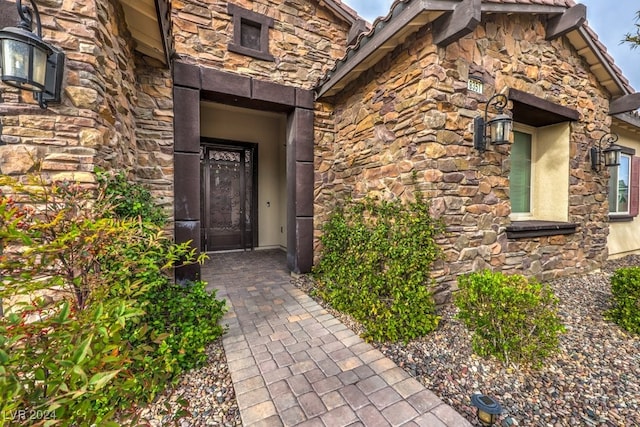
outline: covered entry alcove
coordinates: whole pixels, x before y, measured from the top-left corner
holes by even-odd
[[[313,188],[314,176],[313,161],[314,97],[311,91],[193,65],[174,62],[174,205],[176,242],[190,242],[197,251],[207,250],[203,245],[203,212],[211,212],[203,207],[201,159],[213,151],[213,157],[227,157],[229,162],[247,161],[247,155],[255,160],[249,168],[255,168],[255,181],[252,186],[254,204],[245,204],[242,219],[253,212],[255,216],[248,235],[246,226],[242,235],[244,240],[254,238],[253,247],[286,247],[288,268],[293,272],[302,273],[310,271],[313,259]],[[200,265],[189,265],[176,268],[176,281],[193,280],[200,278]],[[217,147],[228,154],[215,153]]]

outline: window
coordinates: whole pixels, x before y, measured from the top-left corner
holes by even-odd
[[[570,164],[571,160],[570,144],[571,134],[571,122],[579,120],[580,116],[578,111],[510,87],[509,98],[513,105],[512,109],[514,124],[513,143],[510,148],[509,193],[511,208],[511,223],[506,227],[507,237],[511,239],[527,238],[575,233],[578,225],[569,221]]]
[[[261,50],[261,30],[260,25],[248,20],[241,19],[241,46],[247,48],[255,50]]]
[[[609,168],[610,177],[608,184],[608,196],[610,220],[615,222],[624,221],[630,221],[638,215],[640,204],[640,158],[636,156],[634,149],[623,146],[619,166]]]
[[[631,168],[631,155],[622,153],[620,157],[620,166],[610,168],[609,189],[609,212],[613,214],[629,214],[630,200]]]
[[[229,51],[267,61],[274,61],[274,57],[269,52],[269,28],[274,27],[274,20],[268,16],[248,10],[234,4],[228,3],[228,13],[232,15],[233,29],[233,41],[228,44]]]
[[[531,194],[532,162],[532,134],[518,131],[514,131],[514,141],[511,150],[511,169],[509,177],[512,217],[523,216],[530,216],[531,212]]]
[[[519,227],[525,227],[527,222],[567,222],[569,217],[569,139],[570,131],[568,122],[539,127],[528,126],[515,122],[510,155],[509,188],[509,196],[511,204],[511,221]]]

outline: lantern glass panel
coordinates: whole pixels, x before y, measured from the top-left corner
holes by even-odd
[[[490,135],[491,143],[495,145],[508,144],[511,132],[512,121],[508,116],[504,115],[500,115],[489,123],[490,127]]]
[[[615,149],[606,149],[608,150],[604,150],[604,154],[605,166],[609,167],[618,166],[620,165],[620,151]]]
[[[38,92],[44,90],[46,70],[47,51],[24,41],[7,38],[2,40],[2,78],[5,83],[20,88]]]
[[[494,415],[481,410],[479,410],[478,413],[478,418],[481,423],[485,426],[490,426],[494,424]]]

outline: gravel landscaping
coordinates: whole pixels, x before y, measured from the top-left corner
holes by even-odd
[[[631,256],[608,262],[601,272],[555,280],[551,284],[560,301],[560,314],[568,331],[562,335],[560,353],[546,361],[540,370],[514,366],[505,366],[496,360],[478,358],[471,350],[471,334],[455,317],[455,309],[449,305],[441,314],[443,318],[439,329],[431,335],[408,343],[374,344],[379,349],[472,422],[476,423],[475,410],[469,403],[469,396],[477,391],[492,396],[505,408],[499,423],[503,426],[640,426],[640,337],[628,335],[616,325],[603,319],[603,313],[608,307],[610,296],[610,274],[619,267],[640,264],[640,256]],[[183,426],[240,426],[241,422],[221,343],[220,339],[209,347],[209,362],[205,367],[185,374],[178,385],[162,394],[153,405],[137,412],[152,426],[174,425]],[[329,308],[327,309],[357,333],[363,332],[361,326],[348,317]],[[294,279],[294,284],[308,293],[314,284],[307,275]],[[179,411],[188,411],[186,416]]]
[[[640,426],[640,337],[629,335],[613,323],[604,320],[603,313],[608,307],[611,294],[609,278],[614,270],[623,266],[640,265],[640,256],[631,256],[608,262],[601,272],[555,280],[551,284],[560,301],[559,312],[568,331],[561,337],[560,353],[544,362],[544,367],[538,370],[522,367],[504,365],[493,359],[482,359],[471,352],[471,333],[455,317],[455,308],[450,306],[445,309],[440,327],[435,333],[408,343],[374,344],[385,354],[472,422],[476,423],[475,408],[470,406],[470,395],[479,392],[492,396],[502,404],[504,411],[500,419],[501,426]],[[361,332],[360,326],[346,316],[328,309],[356,332]],[[306,278],[297,281],[298,286],[309,292],[312,283]]]
[[[156,400],[153,404],[138,410],[137,415],[142,420],[135,425],[146,425],[156,427],[175,425],[181,427],[204,426],[216,426],[233,427],[242,425],[230,374],[227,365],[221,338],[207,347],[208,360],[206,365],[199,369],[193,370],[184,374],[176,386],[166,390]]]

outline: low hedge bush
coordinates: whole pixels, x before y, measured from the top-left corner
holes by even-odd
[[[539,366],[545,358],[558,351],[559,336],[565,329],[557,313],[558,300],[549,286],[519,275],[507,275],[486,270],[458,277],[459,290],[454,294],[454,303],[459,309],[458,317],[473,332],[472,345],[475,352],[482,356],[494,356],[506,363],[522,363]]]
[[[625,330],[636,334],[640,334],[640,267],[625,267],[617,270],[611,277],[612,306],[606,313],[607,318],[613,321]]]
[[[337,309],[350,314],[365,327],[364,337],[378,341],[408,340],[427,334],[436,328],[439,320],[430,288],[432,281],[430,273],[433,262],[442,254],[436,243],[436,236],[443,231],[442,224],[430,216],[428,203],[419,196],[415,202],[404,204],[398,201],[378,201],[371,199],[350,202],[334,211],[323,229],[321,258],[314,270],[317,286],[315,293]]]

